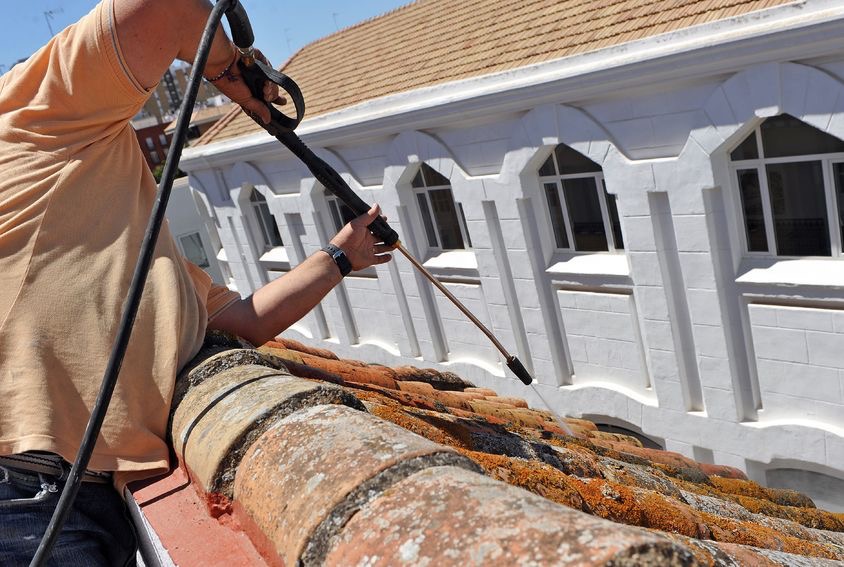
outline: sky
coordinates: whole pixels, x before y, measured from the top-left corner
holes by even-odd
[[[297,50],[312,41],[359,22],[379,15],[410,2],[410,0],[364,0],[360,1],[340,0],[242,0],[253,27],[256,47],[260,48],[274,65],[278,66]],[[48,41],[50,37],[72,23],[91,10],[98,0],[28,0],[24,2],[14,2],[14,8],[7,10],[4,28],[0,34],[0,74],[6,71],[20,59],[28,57]]]

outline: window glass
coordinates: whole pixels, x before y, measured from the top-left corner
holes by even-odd
[[[583,251],[608,251],[608,245],[594,176],[585,178],[567,179],[563,180],[563,190],[571,224],[571,228],[576,250]]]
[[[441,242],[441,248],[445,250],[465,248],[459,225],[456,211],[451,189],[437,189],[428,191],[435,222],[437,227]]]
[[[416,174],[411,182],[411,186],[414,188],[424,188],[425,184],[422,176],[422,172],[421,168]]]
[[[555,153],[560,175],[566,175],[591,172],[598,173],[602,171],[599,165],[575,150],[563,144],[559,144],[555,149]]]
[[[168,145],[166,135],[164,134],[159,134],[159,142],[162,147],[166,147]]]
[[[770,199],[773,219],[777,254],[787,256],[827,256],[831,255],[822,169],[821,161],[777,164],[770,164],[766,166]]]
[[[557,174],[556,168],[554,164],[553,155],[552,155],[545,161],[539,170],[539,175],[544,177],[545,176],[553,176]]]
[[[449,180],[441,174],[423,162],[420,168],[420,172],[423,174],[425,182],[425,186],[430,187],[448,185],[450,185]]]
[[[153,137],[146,137],[145,140],[146,145],[149,150],[154,150],[155,148],[154,142],[152,138]]]
[[[420,211],[422,215],[424,227],[426,232],[429,247],[438,247],[438,243],[429,206],[428,205],[426,194],[418,193],[416,196]]]
[[[269,249],[275,247],[284,245],[274,218],[270,212],[265,199],[258,191],[253,191],[249,197],[256,214],[261,232],[264,240],[265,248]]]
[[[560,200],[556,183],[545,183],[544,187],[548,204],[557,248],[569,248],[569,244],[564,221],[562,206]]]
[[[616,249],[620,250],[624,249],[624,245],[620,221],[617,208],[617,196],[608,194],[604,185],[604,194],[611,223],[614,242]]]
[[[355,218],[356,216],[352,210],[343,202],[338,199],[332,199],[334,198],[328,200],[329,207],[336,230],[338,231],[346,224]]]
[[[755,130],[731,153],[731,160],[736,161],[755,159],[758,159],[759,156],[756,139],[756,133]]]
[[[208,268],[210,265],[204,248],[202,244],[200,233],[196,232],[179,237],[179,240],[185,256],[189,261],[201,268]]]
[[[833,166],[834,176],[834,180],[836,188],[836,196],[838,211],[839,232],[844,243],[844,163],[835,163]]]
[[[744,213],[746,237],[749,251],[754,252],[766,252],[768,249],[761,194],[757,169],[738,170],[740,194]]]
[[[468,229],[468,223],[467,225],[465,214],[462,203],[458,203],[458,209],[462,223],[463,227],[465,227],[466,231],[466,237],[468,241],[468,245],[471,249],[472,245],[471,238]]]
[[[761,131],[764,157],[770,158],[844,152],[844,142],[787,114],[769,118],[761,124]]]

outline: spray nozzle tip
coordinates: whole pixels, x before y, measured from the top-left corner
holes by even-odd
[[[507,361],[507,365],[516,376],[526,385],[530,385],[533,379],[530,374],[521,362],[515,356],[511,356]]]

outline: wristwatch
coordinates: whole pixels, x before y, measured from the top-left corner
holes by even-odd
[[[352,266],[348,258],[342,249],[333,244],[329,244],[324,247],[321,250],[327,253],[331,257],[338,267],[342,276],[348,275],[352,270]]]

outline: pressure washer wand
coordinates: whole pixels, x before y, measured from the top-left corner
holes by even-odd
[[[304,116],[304,100],[297,84],[288,77],[255,58],[252,49],[254,38],[249,22],[245,20],[236,24],[229,18],[233,41],[243,56],[238,65],[254,96],[261,98],[265,81],[269,80],[283,88],[291,98],[296,110],[296,117],[289,117],[270,104],[271,122],[266,124],[256,116],[252,116],[253,120],[276,138],[306,165],[320,183],[343,202],[357,215],[365,214],[370,208],[348,185],[332,167],[314,153],[293,131]],[[509,353],[486,326],[482,323],[402,245],[397,233],[380,217],[368,226],[369,230],[385,244],[399,251],[438,289],[487,336],[505,358],[508,368],[526,385],[531,384],[533,378],[517,357]]]

